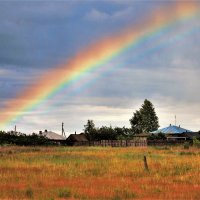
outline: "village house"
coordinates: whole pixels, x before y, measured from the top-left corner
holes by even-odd
[[[193,138],[194,137],[198,137],[199,139],[199,132],[194,132],[190,130],[183,128],[179,125],[180,126],[172,125],[170,124],[169,126],[161,129],[159,129],[150,133],[155,134],[162,133],[166,136],[167,140],[189,140]]]
[[[57,144],[65,144],[66,142],[66,137],[63,136],[51,131],[45,130],[44,132],[40,131],[39,134],[40,135],[41,135],[47,138],[51,141]]]
[[[89,143],[89,142],[84,133],[76,134],[76,131],[75,134],[70,134],[66,141],[67,145],[73,146],[77,146],[88,145]]]

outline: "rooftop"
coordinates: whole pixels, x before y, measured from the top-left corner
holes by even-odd
[[[66,138],[65,137],[54,132],[45,130],[44,132],[40,132],[41,135],[46,136],[48,139],[53,140],[66,140]]]
[[[180,134],[188,132],[192,133],[193,131],[183,128],[179,126],[173,125],[170,124],[170,126],[160,129],[157,130],[150,133],[157,133],[172,134]]]
[[[86,134],[80,133],[82,134],[70,134],[70,135],[67,139],[67,141],[82,142],[87,142],[88,140],[85,135]]]

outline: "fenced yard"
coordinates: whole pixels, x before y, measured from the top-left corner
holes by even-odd
[[[71,145],[78,146],[91,146],[108,147],[143,147],[147,146],[147,140],[143,139],[144,140],[107,140],[93,141],[83,142],[79,142],[71,143]],[[70,144],[69,142],[68,144]]]
[[[68,142],[68,145],[75,146],[87,146],[112,147],[138,147],[155,146],[159,146],[182,145],[185,143],[191,143],[192,145],[192,141],[180,140],[148,140],[145,138],[140,138],[142,139],[128,140],[108,140],[94,141],[74,142],[72,143]]]
[[[182,146],[177,147],[173,146],[161,147],[124,148],[100,147],[21,147],[13,146],[11,147],[0,147],[0,199],[40,199],[44,200],[63,199],[81,199],[93,200],[106,199],[110,200],[139,199],[177,199],[199,199],[200,195],[200,149],[191,147],[185,150]],[[149,171],[145,170],[143,156],[146,155]]]

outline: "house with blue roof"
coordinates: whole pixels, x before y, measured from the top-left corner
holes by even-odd
[[[150,133],[156,134],[156,133],[171,134],[179,134],[188,133],[192,133],[193,131],[180,127],[180,124],[179,126],[173,125],[170,124],[169,126],[161,129],[159,129],[155,131],[154,131]]]
[[[200,138],[198,137],[200,137],[200,133],[198,132],[194,132],[190,130],[180,127],[180,124],[179,126],[173,125],[170,124],[168,127],[162,128],[152,132],[150,133],[155,134],[162,133],[166,135],[167,140],[171,139],[175,140],[173,139],[185,139],[183,140],[192,139],[194,137]]]

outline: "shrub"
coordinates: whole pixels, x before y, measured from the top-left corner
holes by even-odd
[[[193,139],[193,146],[198,147],[196,148],[200,148],[200,142],[195,136]]]
[[[190,155],[197,155],[193,152],[188,152],[182,151],[184,152],[180,152],[179,155],[182,155],[184,156],[187,155],[185,156]]]
[[[67,198],[71,197],[71,191],[68,189],[67,188],[59,190],[58,197],[63,198]]]
[[[188,142],[185,142],[183,146],[185,150],[186,149],[189,149],[190,146]]]
[[[33,198],[33,190],[30,188],[28,188],[25,193],[26,195],[26,197],[31,198]]]
[[[148,136],[148,139],[151,140],[166,140],[166,138],[165,134],[161,133],[157,133],[159,134],[152,134]]]
[[[30,146],[41,145],[52,145],[52,142],[47,138],[43,136],[37,135],[33,133],[32,135],[28,135],[20,133],[16,134],[13,132],[6,132],[0,131],[0,145],[21,145],[25,146],[32,145]]]
[[[133,199],[137,197],[137,196],[134,192],[126,190],[126,189],[122,190],[117,190],[116,189],[115,194],[112,199],[112,200],[116,200],[127,199]]]

